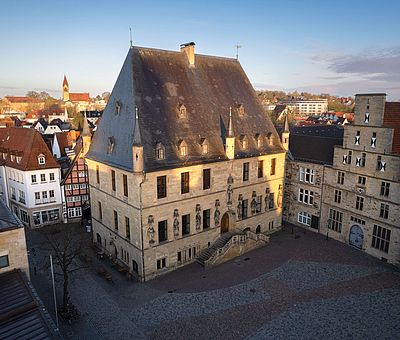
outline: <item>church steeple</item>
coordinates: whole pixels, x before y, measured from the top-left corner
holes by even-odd
[[[234,159],[235,151],[235,140],[233,128],[232,115],[232,111],[230,106],[229,111],[229,117],[228,128],[226,138],[226,142],[225,149],[226,155],[230,160]]]
[[[69,101],[69,84],[67,80],[66,75],[64,75],[63,86],[63,101],[65,102]]]
[[[135,124],[133,134],[132,148],[133,160],[133,172],[136,173],[142,173],[144,169],[144,165],[143,150],[142,140],[140,130],[138,111],[138,109],[136,106],[135,111]]]
[[[290,132],[289,127],[288,116],[286,113],[285,118],[284,129],[282,133],[282,142],[283,146],[287,151],[289,148],[289,138]]]

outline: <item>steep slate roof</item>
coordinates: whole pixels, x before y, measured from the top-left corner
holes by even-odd
[[[383,123],[384,126],[393,128],[394,130],[393,142],[392,147],[392,152],[395,153],[400,153],[400,102],[386,102],[385,107]]]
[[[0,232],[20,228],[24,228],[23,224],[22,223],[12,212],[6,205],[4,201],[0,198]]]
[[[0,163],[23,171],[56,168],[60,167],[53,157],[50,151],[40,133],[34,129],[12,127],[0,129],[0,153],[4,152],[8,154],[5,160],[0,156]],[[16,160],[11,161],[10,154],[21,155],[21,160],[19,164]],[[38,157],[41,153],[45,156],[45,164],[39,166]]]
[[[133,134],[135,126],[135,106],[138,106],[140,131],[144,149],[145,171],[152,171],[186,165],[223,160],[228,160],[225,155],[224,144],[229,117],[229,107],[232,107],[232,117],[235,136],[246,135],[249,141],[247,150],[241,150],[239,142],[236,138],[236,157],[248,157],[263,154],[284,152],[273,124],[265,114],[255,92],[239,62],[235,59],[195,54],[195,67],[190,67],[185,53],[137,47],[132,47],[129,51],[91,144],[87,157],[117,167],[132,170],[132,154]],[[165,147],[165,160],[155,160],[155,144],[160,141]],[[188,146],[188,157],[180,158],[177,145],[180,140],[184,140]],[[206,156],[201,153],[200,140],[205,137],[209,144],[209,152]],[[187,118],[178,119],[178,104],[184,104],[187,110]],[[273,146],[269,146],[265,137],[270,131],[278,142]],[[263,146],[258,149],[254,137],[255,133],[260,133],[264,140]],[[114,137],[115,145],[111,154],[107,154],[107,146],[110,137]],[[240,116],[237,109],[238,103],[244,106],[245,114]],[[116,108],[117,102],[120,108],[118,114]]]
[[[0,339],[61,339],[60,334],[55,331],[55,326],[43,305],[37,298],[37,294],[34,290],[31,284],[25,281],[19,269],[0,274]]]
[[[301,127],[291,128],[291,131],[289,141],[289,149],[294,159],[300,161],[312,162],[315,163],[333,165],[334,145],[343,145],[343,128],[335,126],[317,126],[315,127]]]
[[[44,129],[46,129],[48,125],[48,123],[44,118],[40,118],[35,122],[34,122],[32,126],[34,129],[39,122],[42,125]]]

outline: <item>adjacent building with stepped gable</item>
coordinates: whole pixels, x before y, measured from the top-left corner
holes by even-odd
[[[126,266],[142,281],[148,280],[198,259],[206,266],[222,262],[224,257],[233,257],[268,241],[267,234],[281,227],[284,168],[286,151],[271,121],[264,113],[258,98],[239,62],[235,59],[195,54],[195,43],[181,45],[181,52],[135,47],[131,48],[124,63],[87,155],[91,198],[94,242],[121,265]]]
[[[333,166],[326,168],[323,184],[323,196],[320,232],[325,233],[330,237],[352,245],[374,256],[398,265],[400,261],[400,131],[400,102],[386,102],[386,94],[358,94],[355,98],[355,120],[353,125],[345,125],[344,130],[344,137],[342,146],[336,146],[334,151]]]

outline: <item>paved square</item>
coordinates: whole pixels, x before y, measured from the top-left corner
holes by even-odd
[[[157,339],[226,339],[239,338],[260,339],[271,338],[275,339],[344,338],[397,338],[400,333],[400,273],[397,269],[348,246],[314,233],[294,228],[295,238],[290,226],[272,236],[270,244],[210,270],[204,270],[197,262],[145,284],[129,281],[118,272],[110,268],[114,283],[110,283],[95,272],[98,265],[109,265],[108,260],[99,260],[92,254],[93,261],[88,267],[77,272],[71,284],[71,298],[82,314],[81,320],[71,326],[62,324],[62,330],[66,338],[83,339],[97,338],[102,339],[142,338]],[[51,311],[46,269],[42,268],[32,281]],[[41,241],[39,236],[29,246]]]

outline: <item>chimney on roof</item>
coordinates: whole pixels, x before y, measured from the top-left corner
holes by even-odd
[[[195,51],[194,53],[195,47],[195,43],[193,42],[188,42],[190,43],[181,44],[180,47],[180,51],[185,53],[188,59],[190,67],[195,65]]]

